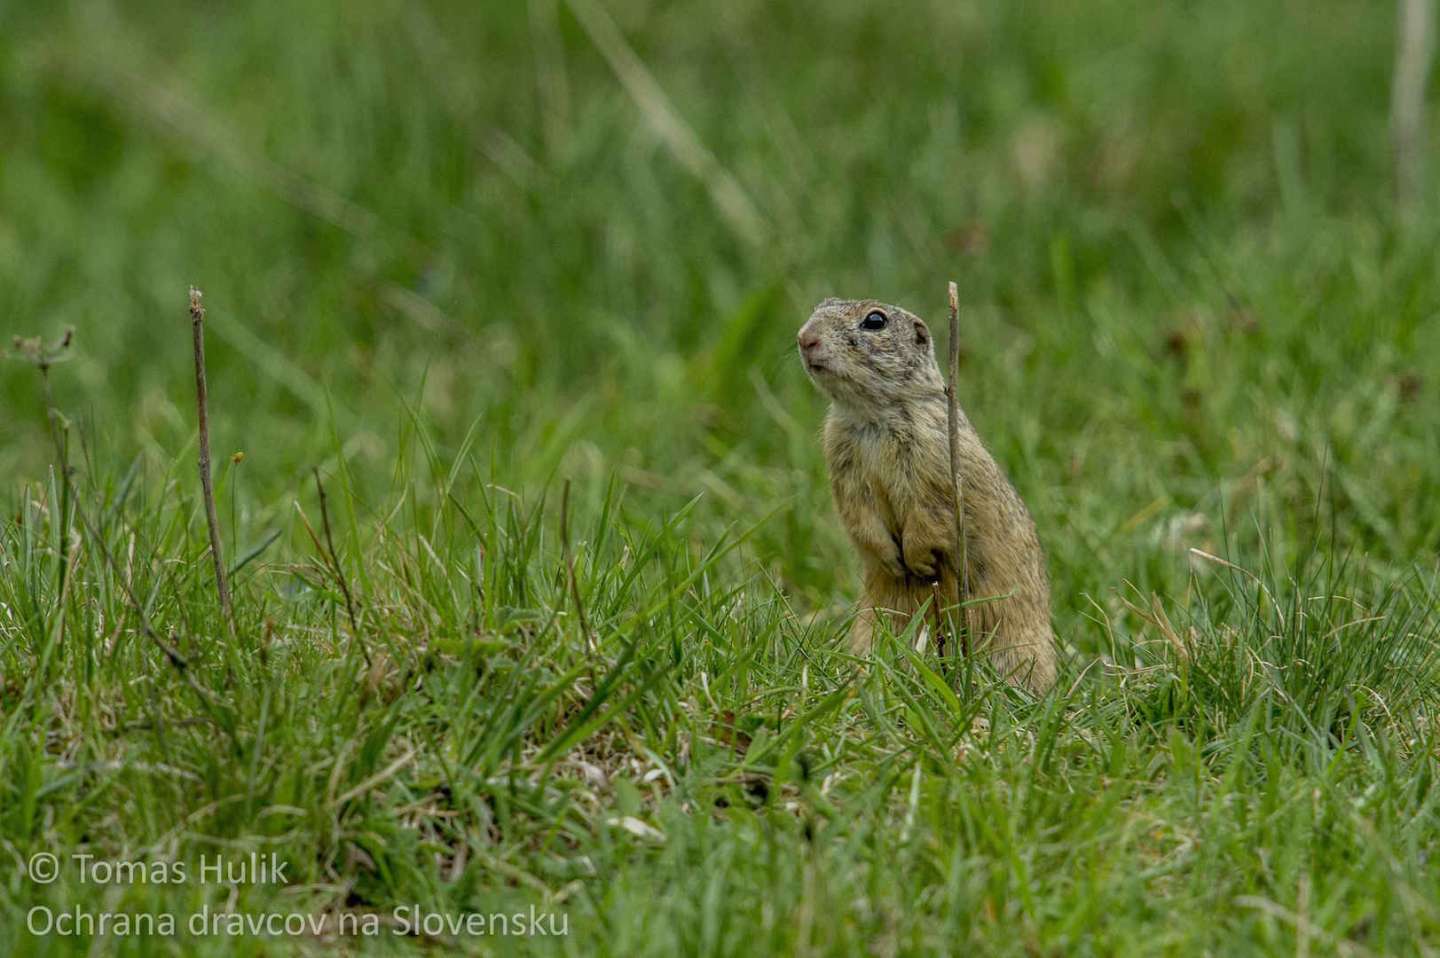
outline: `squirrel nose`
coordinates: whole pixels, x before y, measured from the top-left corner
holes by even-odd
[[[820,346],[820,337],[814,333],[807,333],[802,331],[797,338],[801,351],[807,353],[812,351]]]

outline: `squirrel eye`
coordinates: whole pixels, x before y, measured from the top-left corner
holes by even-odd
[[[877,311],[871,311],[865,316],[860,325],[860,329],[871,330],[879,330],[884,328],[888,322],[888,318],[883,312]]]

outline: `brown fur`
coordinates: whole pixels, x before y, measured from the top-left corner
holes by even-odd
[[[938,587],[942,606],[952,606],[959,598],[944,383],[935,358],[932,338],[924,322],[901,308],[868,300],[821,302],[799,333],[802,358],[813,381],[833,400],[823,432],[834,502],[863,563],[863,597],[850,642],[857,654],[870,651],[873,629],[883,617],[893,631],[899,631]],[[962,412],[957,425],[960,476],[965,517],[968,597],[975,600],[966,613],[972,647],[984,650],[998,669],[1012,681],[1042,693],[1054,683],[1056,651],[1049,615],[1050,592],[1044,556],[1029,512]],[[888,317],[885,329],[871,331],[859,325],[874,310]]]

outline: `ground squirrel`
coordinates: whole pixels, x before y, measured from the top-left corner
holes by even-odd
[[[831,299],[822,300],[798,334],[799,350],[809,377],[833,400],[824,427],[824,446],[835,504],[863,563],[863,598],[851,635],[852,650],[868,652],[874,627],[882,615],[897,632],[936,590],[945,606],[958,601],[954,511],[947,430],[947,402],[930,332],[923,320],[898,307],[869,300]],[[967,612],[972,648],[983,649],[1003,675],[1040,693],[1055,682],[1055,644],[1050,622],[1049,587],[1044,555],[1030,513],[961,411],[957,415],[958,457],[964,512],[968,597],[977,600]]]

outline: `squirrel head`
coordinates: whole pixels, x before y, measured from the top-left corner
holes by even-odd
[[[846,300],[827,298],[817,305],[797,336],[800,357],[810,377],[835,403],[862,414],[906,402],[935,398],[944,387],[935,358],[933,338],[923,320],[902,308],[872,300]]]

